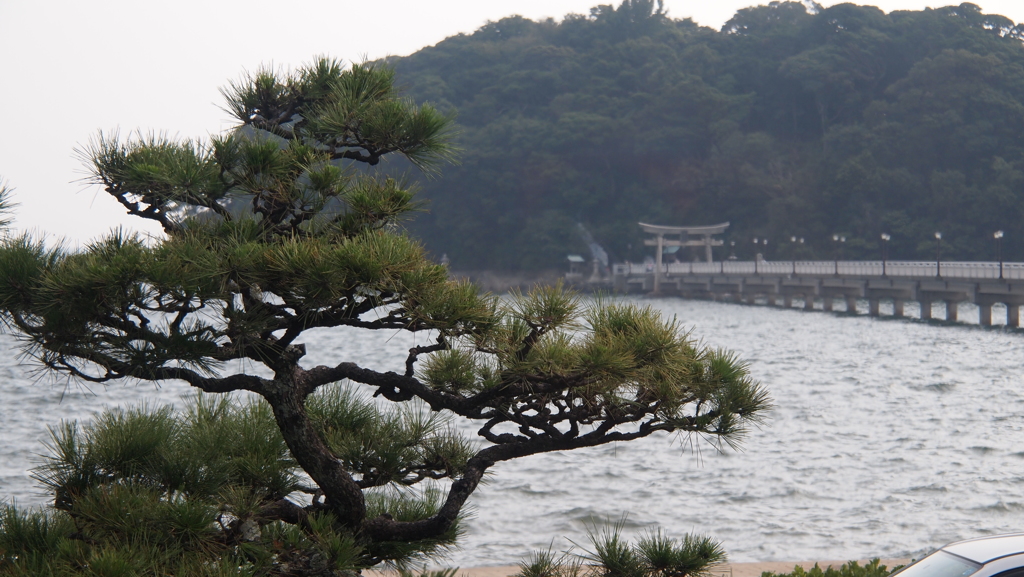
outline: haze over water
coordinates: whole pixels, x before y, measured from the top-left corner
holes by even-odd
[[[751,431],[742,452],[716,453],[709,445],[666,436],[572,452],[536,456],[494,466],[490,480],[470,498],[477,511],[452,565],[469,566],[514,563],[534,549],[566,549],[573,542],[586,545],[586,523],[619,520],[625,513],[628,533],[660,528],[673,537],[693,530],[718,537],[734,561],[914,557],[949,540],[1024,529],[1024,333],[970,326],[953,326],[672,299],[644,301],[677,318],[707,345],[735,350],[771,392],[776,405],[765,428]],[[32,367],[20,364],[11,338],[4,337],[0,377],[0,496],[26,505],[46,502],[25,471],[38,462],[47,426],[64,419],[87,417],[108,405],[176,402],[191,390],[182,385],[117,386],[93,392],[35,382]],[[353,332],[310,335],[308,364],[353,360],[375,369],[398,369],[414,338],[406,334]],[[976,309],[965,305],[959,318],[977,321]]]

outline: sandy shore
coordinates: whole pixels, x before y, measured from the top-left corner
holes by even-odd
[[[820,560],[814,561],[779,562],[735,563],[724,565],[714,571],[714,575],[737,577],[760,577],[763,572],[767,571],[779,573],[792,571],[793,567],[797,565],[801,566],[805,569],[809,569],[817,563],[823,568],[833,566],[837,568],[849,560]],[[514,566],[497,566],[466,568],[460,568],[457,577],[508,577],[518,572],[519,568]],[[908,563],[908,559],[882,559],[881,564],[891,569],[896,566]],[[364,571],[364,574],[373,577],[388,577],[387,574],[374,571]],[[862,566],[869,560],[857,560]]]

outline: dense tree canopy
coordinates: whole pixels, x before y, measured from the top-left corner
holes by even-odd
[[[24,341],[26,352],[52,373],[91,383],[183,381],[208,396],[245,390],[256,400],[243,405],[202,397],[184,413],[135,409],[112,412],[91,425],[59,427],[39,478],[54,494],[54,515],[26,515],[13,508],[0,515],[0,572],[23,574],[327,575],[433,552],[454,540],[463,507],[486,473],[497,463],[545,452],[576,449],[673,432],[732,443],[768,408],[768,396],[731,354],[699,346],[677,325],[646,306],[585,301],[557,286],[499,300],[453,280],[398,225],[415,204],[409,189],[370,168],[392,153],[428,169],[449,157],[450,118],[399,95],[390,69],[321,59],[290,74],[259,71],[224,90],[239,128],[206,142],[104,135],[81,151],[96,183],[134,215],[159,222],[166,235],[148,240],[121,230],[79,251],[50,246],[24,235],[0,241],[0,320]],[[366,368],[343,347],[322,351],[332,362],[311,367],[305,360],[308,347],[323,346],[312,330],[402,330],[425,335],[406,355],[401,373]],[[479,439],[466,439],[448,424],[456,417],[478,430]]]
[[[434,201],[412,228],[432,252],[449,254],[456,268],[534,268],[560,265],[568,252],[586,252],[576,225],[582,224],[617,260],[642,258],[637,220],[670,224],[706,224],[729,221],[739,257],[751,257],[753,236],[774,239],[768,258],[831,258],[833,233],[847,236],[846,256],[879,259],[879,234],[891,233],[890,253],[897,258],[928,257],[933,231],[942,231],[949,258],[993,260],[993,231],[1006,230],[1006,255],[1024,259],[1024,52],[1021,29],[1005,17],[985,14],[974,4],[886,14],[876,8],[847,3],[823,8],[812,3],[778,2],[741,10],[719,31],[671,18],[652,0],[626,0],[617,7],[599,6],[587,14],[537,22],[513,16],[391,62],[411,94],[458,113],[463,161],[441,181],[424,183],[424,196]],[[789,243],[791,237],[806,238],[805,245]]]

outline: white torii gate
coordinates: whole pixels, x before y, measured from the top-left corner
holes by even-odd
[[[654,293],[659,293],[663,259],[663,249],[667,246],[677,246],[682,247],[705,246],[706,262],[713,262],[712,246],[723,246],[724,241],[713,239],[711,235],[722,234],[731,223],[726,222],[721,224],[702,226],[667,226],[638,223],[645,233],[653,234],[655,238],[645,239],[644,243],[648,246],[657,246],[654,276]],[[665,236],[675,236],[679,239],[666,239]],[[700,239],[690,239],[691,235],[701,237]]]

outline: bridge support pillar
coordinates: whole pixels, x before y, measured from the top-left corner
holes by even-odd
[[[846,307],[848,313],[857,313],[857,297],[853,296],[846,296]]]
[[[813,295],[805,295],[804,300],[804,310],[814,310],[814,299]]]
[[[920,301],[920,316],[921,320],[928,320],[932,319],[932,301]]]
[[[946,301],[946,320],[949,322],[956,322],[958,319],[958,302],[954,301]]]
[[[833,298],[830,296],[824,296],[823,299],[823,304],[822,311],[829,312],[833,311]]]
[[[880,299],[872,298],[868,300],[868,312],[869,316],[876,317],[880,315]]]
[[[1016,304],[1007,304],[1007,327],[1020,327],[1020,306]]]
[[[979,304],[979,325],[984,326],[992,326],[992,304]]]
[[[792,298],[792,296],[787,294],[782,297],[783,307],[788,308],[792,308],[793,303]]]
[[[904,300],[893,299],[893,316],[898,317],[904,317]]]

